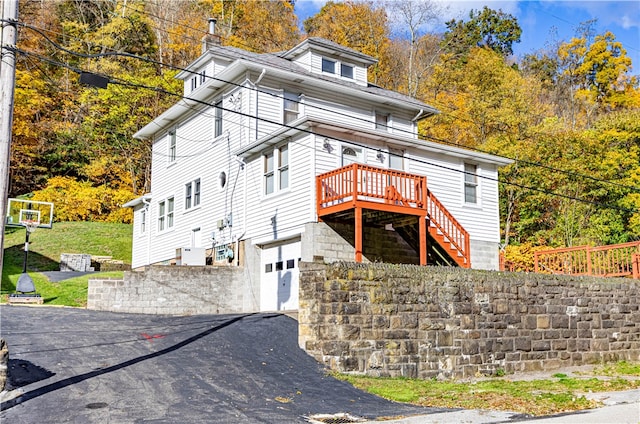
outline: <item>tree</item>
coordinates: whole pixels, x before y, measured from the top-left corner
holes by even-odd
[[[443,42],[444,48],[455,56],[464,59],[471,47],[484,47],[492,50],[504,57],[513,54],[512,44],[519,42],[522,31],[515,17],[500,10],[496,11],[484,6],[483,11],[471,10],[469,14],[469,20],[466,22],[462,20],[453,20],[446,22],[447,30],[444,35]]]
[[[398,26],[405,29],[406,33],[402,34],[407,42],[408,48],[399,51],[408,50],[408,61],[393,61],[400,64],[407,63],[404,72],[406,76],[406,89],[402,91],[411,96],[416,97],[421,83],[427,70],[431,69],[438,55],[438,50],[432,48],[438,45],[430,41],[435,39],[424,34],[424,26],[436,22],[442,11],[440,6],[431,0],[391,2],[392,15]]]
[[[265,0],[253,2],[238,2],[235,22],[231,33],[226,40],[226,44],[261,53],[287,50],[298,43],[300,36],[297,19],[292,2],[285,0]]]
[[[307,34],[312,37],[322,37],[351,48],[380,60],[374,69],[370,69],[369,77],[374,83],[378,83],[378,79],[386,73],[385,67],[389,46],[389,31],[386,11],[380,7],[376,8],[371,2],[357,2],[349,0],[340,3],[329,1],[323,6],[319,13],[305,20],[303,24]]]

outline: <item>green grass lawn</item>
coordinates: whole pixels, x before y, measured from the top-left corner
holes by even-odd
[[[503,410],[539,415],[546,415],[592,408],[599,406],[598,402],[586,398],[585,393],[636,389],[640,387],[640,363],[622,362],[608,364],[598,367],[588,374],[569,376],[562,374],[555,374],[551,378],[534,380],[512,380],[507,376],[466,382],[423,380],[400,378],[377,378],[353,375],[335,374],[337,378],[347,381],[359,388],[390,400],[434,407]]]
[[[59,271],[60,254],[65,253],[82,253],[100,256],[111,256],[126,263],[131,264],[131,225],[125,224],[94,222],[63,222],[54,224],[52,229],[38,229],[30,235],[30,247],[27,270],[34,282],[37,293],[43,297],[45,304],[72,306],[86,306],[88,276],[79,277],[55,283],[49,281],[42,271]],[[0,301],[6,302],[7,295],[14,292],[18,278],[23,268],[25,228],[7,228],[5,233],[1,291]],[[91,278],[99,276],[121,277],[123,272],[118,271],[95,274],[91,274]]]

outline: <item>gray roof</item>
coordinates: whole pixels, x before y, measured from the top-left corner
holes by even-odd
[[[260,54],[229,46],[214,46],[206,53],[216,56],[222,56],[234,60],[243,59],[259,65],[272,67],[328,82],[340,86],[347,87],[371,94],[384,97],[398,101],[407,103],[418,109],[423,109],[430,114],[438,113],[437,109],[432,106],[412,97],[390,90],[385,89],[370,83],[366,86],[353,82],[329,76],[311,72],[288,59],[282,57],[278,54],[266,53]],[[313,42],[321,42],[325,45],[346,50],[347,48],[331,41],[313,37]],[[370,57],[357,52],[360,56]],[[354,52],[353,49],[347,49]]]

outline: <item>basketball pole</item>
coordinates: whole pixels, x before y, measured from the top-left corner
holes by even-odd
[[[7,213],[9,185],[9,176],[12,129],[14,95],[15,87],[15,63],[16,59],[15,48],[17,44],[17,31],[16,24],[18,17],[18,0],[0,0],[1,16],[3,20],[0,24],[0,105],[0,149],[0,210],[1,214],[0,233],[0,273],[3,268],[5,222]]]

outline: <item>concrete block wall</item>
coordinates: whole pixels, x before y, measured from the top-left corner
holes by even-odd
[[[406,265],[338,263],[330,264],[301,264],[299,323],[299,346],[333,370],[379,376],[403,376],[417,378],[462,378],[476,375],[556,369],[560,367],[618,360],[640,360],[640,285],[636,280],[603,279],[466,270],[458,268],[426,267]]]
[[[142,271],[125,272],[124,280],[104,279],[95,279],[89,280],[87,309],[152,314],[216,314],[259,311],[259,302],[245,286],[246,277],[244,267],[219,266],[151,266]]]
[[[310,262],[320,260],[329,263],[339,261],[353,261],[355,257],[354,238],[354,225],[329,223],[308,223],[302,236],[302,260]],[[415,263],[419,264],[419,255],[407,244],[405,240],[394,231],[381,228],[365,227],[363,237],[363,262]]]
[[[78,254],[62,253],[60,261],[60,271],[74,271],[87,272],[94,271],[91,261],[91,255],[87,254]]]

